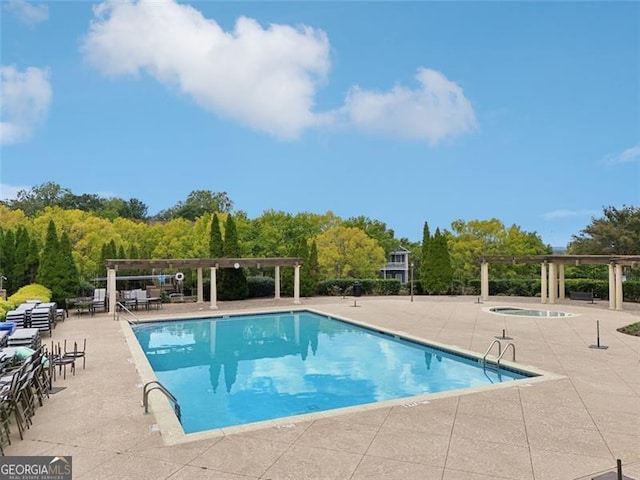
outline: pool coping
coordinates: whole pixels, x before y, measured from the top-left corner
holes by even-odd
[[[183,429],[173,409],[163,396],[156,394],[148,397],[149,413],[154,415],[165,446],[187,443],[268,428],[289,428],[298,423],[385,408],[401,406],[407,408],[427,404],[434,400],[451,397],[520,386],[530,386],[537,383],[566,378],[565,376],[545,371],[533,366],[505,360],[501,360],[501,366],[517,372],[525,372],[536,376],[519,379],[508,382],[434,393],[429,393],[398,399],[386,400],[378,402],[298,415],[235,426],[187,434]],[[483,357],[476,352],[453,345],[433,341],[416,336],[400,330],[395,330],[302,306],[296,306],[288,308],[278,307],[236,311],[232,314],[218,314],[213,310],[174,315],[161,315],[145,318],[136,323],[148,323],[217,317],[228,318],[244,315],[266,313],[291,313],[305,311],[328,317],[383,333],[480,361]],[[132,356],[132,362],[136,367],[141,380],[140,389],[149,382],[158,380],[128,321],[121,317],[119,322]]]

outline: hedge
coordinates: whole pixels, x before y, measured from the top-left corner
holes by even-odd
[[[265,276],[251,276],[247,278],[247,282],[249,294],[249,298],[266,297],[271,297],[275,295],[275,282],[274,278],[269,277]]]
[[[333,279],[323,281],[318,284],[317,291],[318,295],[327,295],[331,296],[346,295],[351,295],[353,291],[353,286],[355,282],[359,282],[361,286],[361,291],[363,295],[397,295],[400,293],[401,283],[399,280],[391,279]]]
[[[497,279],[489,281],[489,295],[496,296],[500,295],[515,296],[540,297],[541,283],[540,279]],[[570,292],[593,292],[596,298],[609,299],[609,285],[608,280],[603,280],[583,278],[573,278],[571,279],[565,279],[565,297],[569,297]],[[623,290],[624,300],[631,302],[640,302],[640,281],[634,280],[628,280],[624,283]],[[480,280],[473,280],[468,282],[468,285],[472,290],[470,294],[475,295],[480,294]]]

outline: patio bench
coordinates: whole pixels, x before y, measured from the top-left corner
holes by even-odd
[[[592,292],[570,292],[570,299],[573,300],[578,300],[591,301],[591,303],[594,303],[594,293]]]

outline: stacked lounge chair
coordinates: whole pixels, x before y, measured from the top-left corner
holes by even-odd
[[[35,350],[39,348],[41,344],[40,333],[37,328],[18,328],[9,336],[8,341],[8,346],[11,347],[25,346]]]
[[[52,326],[55,316],[55,303],[51,304],[40,304],[31,311],[31,327],[38,329],[41,335],[45,333],[51,334]]]
[[[15,323],[17,328],[25,328],[27,325],[27,310],[16,309],[8,312],[6,316],[5,321]]]

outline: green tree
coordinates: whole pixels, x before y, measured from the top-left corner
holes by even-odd
[[[238,300],[247,298],[249,293],[246,275],[243,268],[224,268],[221,273],[221,281],[219,284],[218,295],[221,300]],[[225,225],[225,235],[223,247],[223,256],[226,258],[238,258],[240,255],[240,251],[235,222],[232,215],[228,215]]]
[[[568,248],[569,253],[573,254],[594,255],[598,254],[607,255],[638,255],[640,251],[640,208],[633,206],[624,206],[620,209],[612,206],[603,209],[603,216],[599,218],[592,218],[592,222],[577,235],[573,235]]]
[[[218,215],[215,212],[212,217],[210,231],[209,250],[209,254],[211,258],[222,258],[224,254],[224,246],[220,226]]]
[[[60,278],[60,286],[62,293],[62,299],[76,296],[80,286],[80,281],[77,267],[74,260],[72,252],[72,246],[68,234],[64,231],[59,242],[58,274]]]
[[[433,237],[429,242],[429,247],[425,263],[426,278],[423,287],[428,293],[438,295],[446,294],[451,290],[453,277],[453,273],[449,251],[446,237],[440,233],[438,227]]]
[[[480,277],[479,259],[483,256],[504,255],[535,255],[551,253],[551,247],[544,244],[538,234],[524,232],[518,226],[512,225],[508,230],[500,220],[494,218],[487,220],[473,220],[469,221],[457,220],[451,223],[453,233],[444,232],[448,239],[455,279],[464,282]],[[520,272],[526,273],[527,269],[531,272],[536,272],[537,266],[518,266],[501,264],[503,265],[491,265],[491,278],[512,278]]]
[[[17,230],[15,238],[14,259],[13,271],[11,273],[16,289],[29,284],[29,269],[30,241],[29,234],[26,228],[21,226]]]
[[[300,292],[301,296],[312,296],[314,292],[312,284],[311,271],[307,262],[309,255],[309,249],[307,240],[303,238],[298,241],[294,248],[289,252],[289,256],[301,258],[302,262],[302,266],[300,269]],[[295,277],[293,268],[285,268],[282,272],[282,292],[288,295],[293,295],[294,289],[294,281]]]
[[[364,231],[355,227],[344,227],[340,226],[329,229],[317,237],[318,262],[322,278],[376,278],[379,274],[379,270],[385,261],[385,253],[383,248],[378,245],[377,241],[368,237]]]
[[[33,238],[30,240],[29,255],[27,261],[27,281],[26,285],[31,284],[36,282],[36,278],[38,269],[40,253],[39,243],[38,243],[37,239]]]
[[[428,222],[424,221],[423,234],[421,248],[421,260],[419,272],[419,276],[420,280],[421,288],[426,289],[425,285],[427,284],[428,278],[428,266],[427,262],[430,243],[431,237]]]
[[[307,274],[305,278],[305,282],[301,288],[302,294],[305,296],[312,296],[316,293],[319,280],[319,275],[318,254],[316,241],[313,241],[310,247],[308,256],[303,268],[306,268]]]
[[[52,300],[63,305],[65,299],[63,282],[60,273],[61,262],[58,260],[61,258],[60,249],[55,223],[51,220],[49,224],[37,276],[37,282],[51,290],[52,294]]]
[[[343,222],[343,226],[348,227],[354,227],[359,228],[367,234],[371,238],[376,240],[380,246],[384,248],[386,256],[398,246],[398,240],[395,239],[393,230],[387,228],[386,224],[378,220],[373,220],[364,216],[359,216],[350,218]]]
[[[184,218],[192,221],[206,213],[219,212],[230,213],[233,207],[233,203],[229,198],[226,192],[214,192],[206,190],[195,190],[189,193],[189,194],[184,202],[179,202],[173,207],[159,213],[156,218],[160,220],[168,220],[176,218]]]
[[[8,278],[3,282],[3,286],[7,291],[8,294],[15,292],[19,287],[12,277],[15,265],[15,250],[16,244],[15,239],[15,235],[11,229],[4,232],[2,244],[2,249],[0,252],[0,274]]]
[[[32,217],[49,206],[58,206],[63,203],[65,198],[72,194],[70,190],[62,188],[61,186],[53,182],[47,182],[43,184],[32,188],[29,190],[20,190],[17,194],[15,200],[9,201],[10,208],[22,210],[27,216]]]

